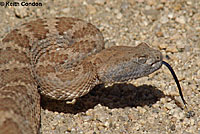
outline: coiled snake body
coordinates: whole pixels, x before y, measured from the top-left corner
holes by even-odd
[[[160,52],[149,47],[147,44],[143,43],[135,47],[121,46],[114,46],[104,50],[104,43],[102,34],[95,26],[80,19],[61,17],[62,18],[40,19],[26,23],[8,33],[0,43],[0,134],[9,134],[13,133],[18,134],[27,134],[38,133],[40,118],[40,93],[53,99],[62,100],[71,100],[86,94],[96,85],[102,83],[108,83],[123,82],[145,76],[155,71],[161,67],[162,63],[162,56]],[[41,87],[38,92],[37,86]]]

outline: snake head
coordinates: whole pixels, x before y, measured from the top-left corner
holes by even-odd
[[[149,75],[150,74],[159,69],[162,65],[162,55],[160,51],[150,48],[146,43],[142,43],[135,47],[121,46],[116,46],[106,49],[101,52],[100,51],[99,58],[101,55],[102,62],[101,66],[99,66],[97,70],[100,80],[104,83],[127,82],[125,81],[127,81]]]

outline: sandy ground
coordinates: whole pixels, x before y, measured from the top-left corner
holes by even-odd
[[[90,22],[100,29],[104,36],[105,40],[105,46],[108,47],[115,45],[123,45],[134,46],[144,41],[148,43],[154,48],[160,50],[163,54],[164,58],[174,69],[180,81],[185,99],[188,104],[188,110],[184,109],[180,97],[179,97],[177,88],[171,75],[166,67],[164,67],[147,77],[135,80],[130,83],[120,84],[116,84],[110,87],[98,86],[87,95],[80,98],[75,105],[68,105],[63,102],[52,101],[44,98],[42,99],[41,130],[41,134],[128,134],[132,133],[137,134],[200,134],[200,37],[200,0],[127,0],[123,1],[119,0],[114,1],[104,0],[55,0],[36,1],[43,6],[28,6],[15,3],[5,6],[8,1],[0,2],[0,39],[12,29],[22,23],[37,18],[63,16],[77,17]]]

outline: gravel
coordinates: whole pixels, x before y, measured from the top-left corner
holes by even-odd
[[[12,6],[6,7],[0,6],[0,14],[1,18],[0,25],[0,36],[1,38],[14,27],[29,20],[41,17],[66,16],[71,16],[80,18],[90,22],[99,28],[102,32],[105,38],[105,46],[108,47],[115,45],[121,45],[134,46],[144,41],[148,43],[154,48],[160,50],[164,56],[164,60],[168,62],[174,69],[180,81],[185,99],[188,104],[188,109],[184,108],[174,81],[168,69],[164,67],[147,77],[140,78],[129,83],[121,84],[117,84],[107,87],[103,85],[96,86],[90,93],[78,99],[75,105],[69,105],[64,102],[49,100],[44,97],[42,101],[41,130],[41,134],[134,134],[170,134],[200,134],[200,54],[200,1],[196,0],[147,0],[129,0],[123,1],[117,0],[113,1],[105,0],[81,0],[77,1],[73,0],[68,0],[64,1],[60,0],[55,1],[47,0],[43,1],[37,0],[43,4],[41,7],[32,6],[24,7],[19,7]]]

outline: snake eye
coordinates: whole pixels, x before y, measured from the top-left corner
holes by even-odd
[[[147,60],[145,56],[140,57],[138,59],[138,63],[142,64],[146,63],[146,59]]]

